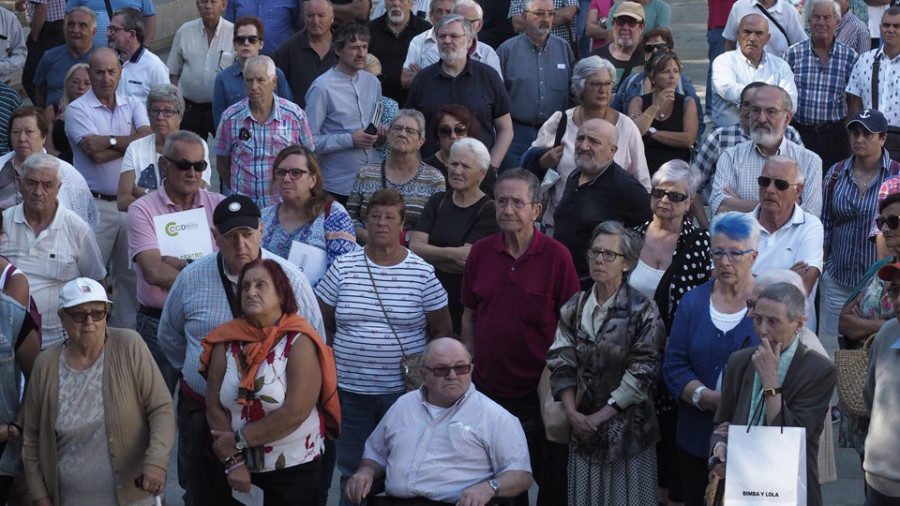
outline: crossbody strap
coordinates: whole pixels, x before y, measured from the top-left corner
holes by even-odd
[[[879,111],[879,102],[878,85],[880,68],[881,50],[875,52],[872,69],[871,87],[872,103],[872,108]]]
[[[402,356],[406,356],[402,343],[391,322],[387,314],[376,285],[369,263],[368,257],[363,250],[364,261],[377,299],[387,322],[392,332],[400,347]]]
[[[237,319],[240,315],[235,302],[235,296],[231,281],[227,277],[224,271],[224,259],[221,252],[218,252],[216,261],[220,277],[233,317]]]
[[[768,12],[766,8],[761,5],[758,2],[755,6],[771,21],[784,36],[789,46],[791,45],[790,39],[783,26]]]

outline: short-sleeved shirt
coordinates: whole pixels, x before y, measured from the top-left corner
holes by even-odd
[[[644,32],[653,29],[661,27],[670,27],[671,15],[671,8],[664,0],[650,0],[647,4],[642,5],[644,13],[644,24],[645,22]],[[611,8],[608,15],[607,28],[610,32],[613,28],[612,22],[615,16],[617,9],[621,2],[616,2]]]
[[[879,49],[866,52],[859,57],[854,67],[845,92],[860,98],[864,109],[870,108],[879,110],[885,116],[889,125],[900,126],[900,54],[890,59]],[[873,65],[876,54],[880,59],[878,82],[878,92],[879,104],[873,104],[872,89],[872,79]]]
[[[0,82],[0,125],[9,125],[10,118],[13,112],[22,105],[22,100],[18,93],[12,87]],[[11,149],[9,136],[7,127],[0,129],[0,155],[8,153]]]
[[[91,9],[96,14],[97,20],[97,31],[93,38],[93,48],[106,47],[108,46],[107,32],[110,19],[108,12],[106,0],[68,0],[66,4],[66,12],[70,12],[76,7],[81,6],[85,6]],[[120,8],[129,7],[139,10],[144,17],[155,16],[155,12],[154,5],[152,0],[109,0],[110,9],[113,13]]]
[[[259,54],[271,55],[281,43],[287,39],[302,26],[300,21],[301,5],[301,0],[268,0],[264,2],[256,0],[232,0],[227,3],[223,17],[232,22],[246,15],[254,16],[260,19],[265,27],[264,45]]]
[[[337,64],[337,57],[333,50],[328,50],[325,56],[321,57],[310,45],[307,31],[303,30],[293,35],[278,47],[271,55],[276,65],[283,73],[292,93],[293,101],[302,108],[306,109],[306,95],[314,80],[332,67]]]
[[[147,98],[151,89],[156,86],[170,83],[169,70],[165,63],[155,54],[143,46],[131,56],[131,58],[122,65],[121,74],[117,93],[138,99],[142,104],[146,104]]]
[[[24,66],[27,54],[26,43],[21,24],[15,14],[5,8],[0,8],[0,30],[3,37],[0,41],[0,78],[4,81],[8,81],[13,73],[22,69]]]
[[[403,104],[406,100],[409,92],[402,86],[400,79],[403,65],[411,40],[417,35],[433,27],[429,22],[416,16],[411,16],[407,25],[400,33],[395,35],[387,23],[387,14],[383,16],[372,20],[368,24],[370,36],[369,52],[379,58],[382,65],[383,75],[383,94]],[[430,117],[426,115],[426,119]]]
[[[756,66],[738,49],[720,54],[712,63],[712,90],[706,90],[712,93],[712,100],[709,110],[714,124],[719,128],[740,122],[740,113],[738,109],[741,94],[745,86],[757,81],[780,87],[790,95],[792,102],[792,111],[796,111],[798,100],[798,93],[793,73],[789,65],[782,58],[764,52],[760,64]]]
[[[629,60],[621,60],[614,57],[611,52],[609,43],[593,50],[591,54],[598,56],[610,62],[616,70],[613,92],[616,92],[623,81],[633,73],[639,72],[643,69],[645,62],[642,46],[635,48]]]
[[[578,36],[574,20],[566,25],[555,26],[551,30],[551,34],[555,35],[567,41],[574,37]],[[511,18],[518,15],[521,15],[524,10],[525,0],[511,0],[507,17]],[[579,6],[579,0],[553,0],[553,7],[558,10],[570,6]],[[569,36],[571,32],[572,37]]]
[[[296,104],[276,96],[270,117],[264,123],[259,123],[250,112],[249,99],[244,99],[224,111],[216,136],[215,152],[218,156],[231,156],[231,180],[229,186],[233,192],[247,196],[254,200],[260,208],[279,202],[280,198],[274,197],[269,193],[272,165],[277,154],[290,145],[299,143],[313,151],[314,145],[305,114]]]
[[[121,167],[121,173],[134,172],[134,185],[153,190],[158,188],[163,178],[158,166],[158,162],[163,153],[156,152],[156,134],[151,134],[130,143],[123,157]],[[204,150],[204,159],[208,168],[200,175],[206,183],[208,188],[211,183],[211,173],[208,147],[205,140],[202,142]]]
[[[472,246],[464,270],[461,301],[465,307],[475,312],[473,378],[479,390],[492,398],[515,399],[533,395],[546,362],[546,353],[554,339],[561,307],[579,290],[579,283],[571,255],[565,246],[536,230],[527,251],[518,258],[513,258],[506,250],[502,232],[486,237]]]
[[[432,266],[408,250],[403,261],[391,266],[382,266],[368,260],[364,250],[360,249],[337,258],[316,287],[316,293],[322,302],[335,308],[335,329],[333,345],[338,375],[338,384],[341,389],[360,394],[373,395],[402,392],[405,388],[400,365],[401,355],[423,352],[425,346],[426,314],[447,307],[447,294],[436,278]],[[386,322],[379,298],[389,316],[391,325]]]
[[[555,112],[566,109],[569,101],[569,83],[572,73],[574,61],[570,46],[562,39],[551,35],[542,47],[538,47],[523,33],[501,44],[497,51],[504,83],[509,95],[513,120],[526,124],[543,123]]]
[[[783,27],[788,37],[763,15],[759,7],[763,7],[759,0],[737,0],[733,5],[729,14],[727,22],[723,31],[723,37],[728,40],[737,41],[737,32],[741,19],[748,14],[758,14],[764,17],[769,25],[770,40],[765,47],[765,51],[779,58],[783,56],[788,47],[809,38],[803,27],[799,12],[791,5],[783,0],[776,0],[775,5],[765,10]]]
[[[824,64],[813,50],[811,41],[807,40],[790,47],[785,56],[785,60],[792,70],[797,87],[799,100],[793,120],[805,125],[816,125],[841,121],[847,116],[846,93],[845,89],[858,56],[855,51],[843,43],[836,41],[830,47],[827,60]]]
[[[65,75],[72,66],[78,63],[88,63],[91,51],[77,58],[73,57],[66,44],[45,51],[38,64],[35,71],[34,82],[35,86],[43,86],[47,87],[46,106],[60,104],[64,93]]]
[[[510,113],[510,103],[508,94],[497,72],[483,63],[467,59],[467,63],[463,70],[455,77],[444,72],[440,62],[421,70],[415,77],[404,107],[418,109],[429,122],[438,108],[448,104],[463,104],[479,123],[480,131],[478,138],[490,149],[494,142],[494,120]],[[421,150],[422,157],[426,158],[438,150],[439,146],[432,128],[426,128],[426,141]]]
[[[236,60],[234,63],[216,75],[214,87],[212,95],[213,121],[218,126],[221,120],[222,115],[227,108],[247,97],[246,87],[241,68]],[[287,80],[280,68],[276,67],[276,84],[275,95],[288,100],[293,100],[294,98]]]
[[[598,12],[597,17],[598,21],[603,18],[608,18],[612,6],[614,2],[611,0],[592,0],[588,7],[588,11],[596,9]],[[608,43],[605,38],[601,39],[592,39],[592,44],[591,49],[595,49]]]
[[[799,205],[795,204],[791,219],[773,234],[762,228],[758,248],[759,253],[752,269],[754,275],[759,274],[771,269],[788,269],[798,261],[804,261],[811,267],[815,267],[821,272],[823,268],[823,251],[824,231],[820,220],[802,209]],[[758,218],[760,210],[758,205],[752,213],[753,218]]]
[[[262,246],[273,253],[285,259],[289,257],[293,241],[317,247],[326,251],[328,267],[336,258],[360,247],[355,241],[355,228],[346,210],[339,202],[331,200],[319,215],[309,223],[300,226],[289,232],[282,225],[279,220],[279,210],[281,203],[262,209],[260,220],[264,227],[261,242]]]
[[[118,181],[121,170],[122,157],[103,163],[95,163],[77,145],[85,136],[91,134],[121,136],[130,136],[134,129],[149,125],[146,105],[133,97],[116,94],[116,104],[112,112],[100,102],[92,90],[88,90],[85,94],[68,105],[66,109],[66,133],[73,150],[73,165],[81,172],[92,191],[110,195],[117,195]]]
[[[154,217],[188,210],[172,202],[165,189],[163,181],[163,187],[132,203],[128,209],[128,230],[129,255],[132,260],[140,253],[150,250],[159,250],[159,244],[154,223]],[[134,262],[137,284],[137,300],[144,306],[161,309],[165,302],[169,290],[148,283],[142,269],[138,263]],[[201,189],[194,197],[191,209],[204,208],[209,226],[213,226],[213,212],[218,203],[225,198],[220,194]],[[218,250],[215,240],[210,232],[214,251]]]
[[[182,25],[175,33],[167,63],[168,70],[171,75],[179,76],[178,86],[185,99],[197,103],[211,103],[216,76],[223,70],[231,65],[235,58],[233,42],[233,23],[220,17],[211,42],[207,36],[207,32],[202,20],[198,18]]]
[[[871,37],[867,25],[860,20],[853,12],[848,12],[843,14],[836,30],[835,35],[835,39],[847,45],[853,49],[860,55],[870,50],[871,46]]]

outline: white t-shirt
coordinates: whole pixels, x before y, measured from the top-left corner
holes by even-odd
[[[135,185],[145,188],[157,189],[162,179],[158,166],[158,160],[163,154],[156,151],[155,133],[132,142],[126,150],[122,160],[121,173],[133,171],[135,175]],[[207,168],[201,176],[208,189],[211,183],[211,168],[209,160],[209,152],[207,143],[203,140],[204,159],[207,163]]]

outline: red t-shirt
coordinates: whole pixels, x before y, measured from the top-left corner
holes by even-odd
[[[708,0],[708,29],[725,26],[732,7],[736,0]]]

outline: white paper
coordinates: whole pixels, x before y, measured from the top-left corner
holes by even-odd
[[[198,259],[213,252],[210,228],[205,209],[199,208],[190,210],[162,215],[152,217],[158,243],[160,254],[184,259]]]
[[[262,489],[255,485],[251,485],[250,492],[240,492],[232,489],[232,495],[234,499],[248,506],[263,506],[264,493]]]
[[[327,269],[327,252],[320,248],[293,240],[289,254],[288,261],[298,266],[304,273],[307,277],[311,285],[315,285],[324,275]]]

